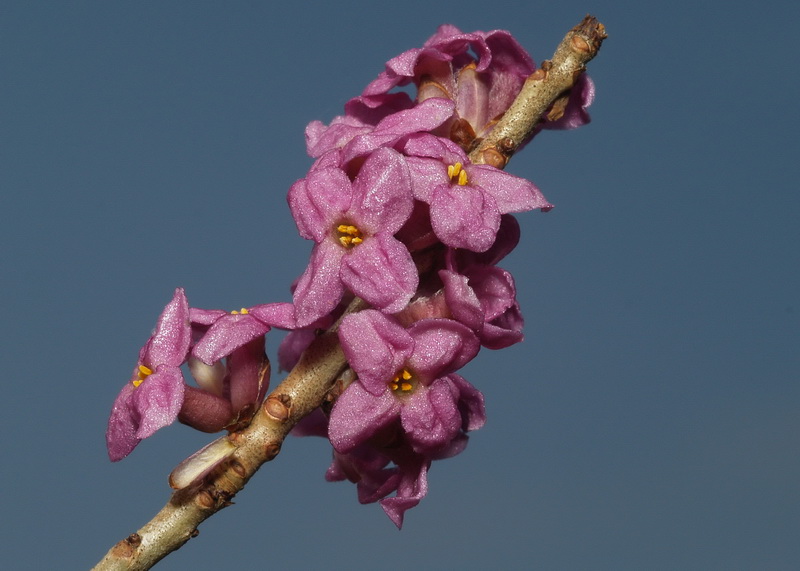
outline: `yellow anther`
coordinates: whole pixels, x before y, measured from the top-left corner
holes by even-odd
[[[339,224],[336,228],[338,235],[338,240],[344,248],[351,248],[363,242],[363,237],[361,231],[356,226],[347,224]]]
[[[244,315],[249,314],[249,311],[245,308],[241,308],[239,311],[235,310],[231,311],[232,316],[233,315],[237,315],[241,314]]]
[[[394,392],[401,392],[405,393],[413,390],[414,386],[411,381],[413,377],[412,373],[405,368],[397,373],[393,380],[388,383],[390,390]]]
[[[338,231],[343,234],[356,235],[359,233],[357,227],[350,225],[342,224],[337,227]]]
[[[462,163],[456,161],[456,163],[447,167],[448,177],[454,182],[461,186],[467,185],[468,181],[468,177],[466,172],[463,168]]]
[[[132,379],[132,384],[137,387],[145,380],[147,376],[151,375],[153,372],[152,370],[144,365],[139,365],[138,368],[137,379]]]

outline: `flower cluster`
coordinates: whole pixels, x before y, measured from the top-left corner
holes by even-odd
[[[271,327],[291,330],[278,351],[282,368],[291,368],[320,328],[327,328],[343,315],[337,334],[349,367],[341,375],[338,398],[300,423],[294,433],[325,435],[333,446],[333,462],[325,477],[355,482],[361,503],[378,502],[399,528],[405,513],[427,494],[427,473],[433,461],[459,454],[466,446],[468,433],[485,423],[484,396],[457,372],[483,348],[500,349],[522,341],[522,320],[512,276],[497,265],[517,244],[520,230],[512,213],[553,208],[533,183],[488,165],[472,163],[468,155],[504,114],[535,67],[531,58],[507,31],[464,33],[452,26],[442,26],[421,48],[409,50],[387,62],[386,69],[327,126],[315,120],[306,129],[307,151],[315,160],[308,173],[289,189],[288,202],[300,235],[314,242],[309,264],[293,286],[293,302],[267,304],[232,313],[190,309],[182,290],[178,290],[140,356],[132,379],[118,396],[109,424],[108,447],[113,460],[126,456],[141,439],[177,419],[198,429],[211,431],[245,424],[263,398],[267,383],[264,336]],[[593,98],[593,85],[583,76],[551,128],[572,128],[589,121],[585,110]],[[370,308],[343,316],[345,306],[358,297]],[[198,386],[187,385],[180,366],[186,363]],[[415,98],[402,87],[416,86]]]

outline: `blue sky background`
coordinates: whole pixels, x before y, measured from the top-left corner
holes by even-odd
[[[410,1],[400,3],[135,2],[4,2],[0,8],[0,233],[3,389],[1,404],[3,560],[13,569],[83,569],[92,567],[112,544],[142,526],[168,499],[167,475],[174,465],[210,439],[179,424],[159,433],[118,464],[108,462],[103,436],[110,407],[175,286],[184,286],[194,306],[230,309],[289,298],[288,286],[304,267],[311,245],[297,236],[284,195],[312,162],[304,153],[303,128],[312,119],[328,121],[381,70],[386,59],[420,44],[444,21],[469,30],[509,29],[538,61],[548,58],[563,35],[589,11],[606,24],[610,37],[589,69],[598,89],[591,125],[573,132],[545,132],[510,163],[509,171],[535,180],[556,209],[522,215],[523,243],[503,265],[515,273],[526,321],[526,343],[500,352],[483,351],[464,373],[486,395],[489,421],[459,457],[432,466],[429,495],[398,532],[377,505],[359,506],[353,485],[322,480],[331,455],[323,440],[292,439],[226,510],[201,525],[199,537],[161,563],[159,569],[281,568],[484,569],[800,569],[800,312],[797,71],[797,4],[714,3]],[[278,335],[268,341],[273,357]]]

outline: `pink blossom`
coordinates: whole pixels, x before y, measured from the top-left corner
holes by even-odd
[[[430,205],[430,217],[433,230],[442,242],[451,247],[481,252],[490,248],[494,242],[500,226],[502,214],[530,210],[535,208],[548,209],[552,207],[533,183],[490,166],[472,164],[464,152],[451,141],[426,134],[421,134],[408,139],[403,148],[411,172],[414,197]]]
[[[330,313],[344,296],[346,288],[379,309],[392,313],[402,310],[417,288],[418,276],[408,249],[393,236],[409,218],[413,205],[410,178],[404,158],[398,152],[383,147],[369,156],[352,182],[341,169],[328,167],[312,170],[307,177],[294,184],[289,193],[289,204],[301,235],[316,242],[308,267],[297,283],[294,293],[294,316],[296,328],[304,327]]]
[[[155,331],[141,350],[130,380],[123,388],[115,400],[109,420],[106,437],[109,456],[112,461],[117,461],[127,456],[141,440],[150,436],[159,429],[175,421],[183,403],[185,382],[180,368],[187,356],[192,338],[188,303],[183,289],[178,288],[160,316]]]
[[[109,455],[113,462],[123,459],[144,439],[178,419],[183,423],[205,432],[215,432],[231,425],[249,420],[267,390],[269,369],[264,352],[264,335],[271,327],[249,315],[246,309],[228,314],[224,311],[189,308],[184,289],[178,288],[159,318],[156,330],[142,349],[130,381],[123,387],[113,405],[106,436]],[[197,386],[187,384],[180,366],[187,363]]]
[[[449,319],[427,319],[414,323],[408,330],[378,311],[366,310],[345,318],[340,327],[339,336],[350,366],[358,376],[358,381],[350,385],[338,399],[331,413],[329,431],[330,440],[337,451],[347,453],[399,419],[406,437],[414,450],[423,453],[445,448],[464,430],[478,429],[485,421],[482,396],[462,378],[454,373],[477,354],[479,346],[477,338],[465,325]]]
[[[453,102],[442,99],[435,99],[418,104],[411,108],[397,111],[386,116],[374,126],[366,124],[354,117],[348,115],[335,118],[328,127],[318,121],[312,122],[306,128],[307,148],[309,155],[316,158],[333,149],[341,149],[341,160],[344,164],[356,157],[366,155],[381,147],[391,147],[405,136],[415,133],[433,131],[452,117],[454,110]]]
[[[412,83],[418,87],[417,102],[421,103],[432,98],[444,98],[455,102],[455,110],[450,120],[437,129],[434,134],[450,138],[467,151],[477,138],[486,136],[518,95],[527,77],[536,70],[534,61],[509,32],[501,30],[466,33],[451,25],[443,25],[422,47],[409,50],[388,61],[385,70],[367,86],[360,97],[354,99],[349,107],[379,107],[392,89]],[[586,109],[594,98],[594,85],[584,73],[570,92],[570,97],[561,117],[553,121],[543,121],[539,128],[558,129],[575,128],[590,121]]]

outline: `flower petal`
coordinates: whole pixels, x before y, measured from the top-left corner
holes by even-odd
[[[400,412],[400,403],[388,390],[378,397],[368,392],[358,381],[351,384],[338,399],[331,412],[329,426],[329,438],[332,445],[338,452],[346,453],[365,441],[380,429],[389,424],[397,418]]]
[[[431,220],[434,231],[442,242],[453,248],[464,248],[478,253],[487,250],[495,240],[500,224],[500,214],[493,198],[481,189],[468,185],[443,184],[436,188],[431,206]]]
[[[430,382],[436,377],[456,371],[476,356],[480,348],[478,340],[473,332],[465,325],[451,319],[437,318],[439,319],[424,319],[413,324],[408,330],[414,340],[414,349],[408,360],[408,364],[411,368],[427,377]]]
[[[300,234],[307,239],[312,239],[319,243],[329,236],[332,231],[333,224],[350,208],[353,194],[352,188],[349,178],[341,169],[327,167],[318,169],[312,169],[305,178],[294,183],[290,189],[287,198],[290,208]]]
[[[126,457],[137,446],[141,439],[136,436],[139,415],[132,405],[132,398],[135,388],[129,381],[122,389],[115,400],[109,420],[106,435],[108,454],[111,461],[116,462]]]
[[[547,201],[541,192],[532,182],[497,169],[488,165],[469,165],[467,168],[470,184],[479,187],[494,198],[499,212],[503,214],[514,212],[521,212],[539,208],[552,208],[552,204]]]
[[[350,366],[357,374],[365,389],[376,396],[387,392],[387,384],[403,365],[412,352],[413,340],[407,331],[393,320],[376,310],[364,310],[345,317],[340,326],[338,335],[344,352]]]
[[[405,512],[409,509],[415,507],[428,493],[427,472],[430,465],[430,460],[422,459],[418,464],[398,466],[402,475],[396,496],[380,500],[380,505],[399,530],[402,526]]]
[[[486,415],[483,394],[458,374],[452,374],[447,376],[447,380],[452,383],[457,389],[459,394],[458,403],[462,418],[462,429],[465,431],[471,431],[476,430],[484,426],[486,419]]]
[[[353,184],[353,204],[351,210],[353,218],[363,231],[373,234],[382,233],[393,234],[399,230],[408,219],[413,208],[410,175],[405,159],[400,153],[391,149],[383,148],[372,153],[366,160]]]
[[[144,353],[144,364],[153,370],[160,365],[179,366],[185,361],[191,341],[191,329],[189,319],[189,306],[183,288],[177,288],[171,301],[164,309],[159,318],[154,334],[147,343]]]
[[[265,335],[270,329],[269,325],[265,324],[250,314],[227,314],[212,325],[195,346],[192,351],[193,355],[208,365],[212,364],[253,340]]]
[[[341,281],[357,295],[377,308],[389,313],[396,313],[406,306],[415,292],[419,281],[419,276],[410,254],[405,246],[390,235],[379,234],[365,241],[352,250],[350,254],[344,256],[341,271]]]
[[[312,252],[308,267],[298,281],[294,294],[295,320],[295,327],[300,328],[307,326],[324,316],[334,309],[341,299],[344,293],[344,289],[340,275],[341,260],[344,254],[344,250],[339,244],[327,240],[315,246]]]
[[[179,367],[162,366],[146,378],[134,392],[132,397],[133,405],[140,418],[136,433],[136,438],[143,439],[149,437],[159,429],[173,423],[177,418],[183,402],[185,381]]]
[[[459,433],[462,423],[461,415],[457,405],[458,392],[456,388],[443,379],[437,379],[428,387],[418,387],[417,391],[401,409],[401,422],[415,450],[422,453],[444,447]]]

